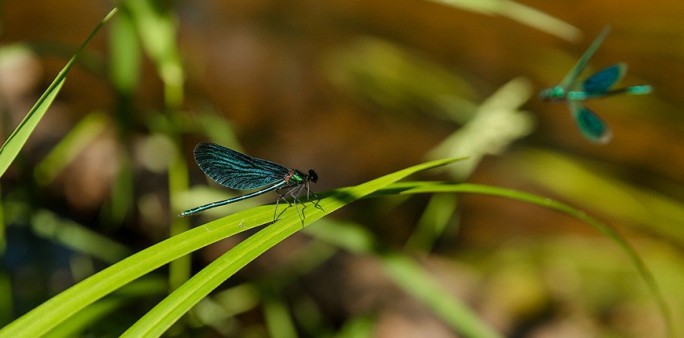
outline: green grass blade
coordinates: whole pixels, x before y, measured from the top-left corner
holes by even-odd
[[[458,301],[452,297],[448,297],[449,293],[446,291],[417,264],[406,256],[398,254],[388,254],[381,257],[383,266],[393,281],[428,307],[443,320],[451,326],[457,328],[460,334],[466,337],[494,338],[501,336],[487,326],[462,302]]]
[[[124,337],[160,336],[174,323],[191,308],[236,272],[266,251],[298,231],[326,215],[351,202],[417,172],[456,161],[458,159],[448,159],[429,162],[402,170],[354,187],[344,188],[336,190],[319,201],[322,210],[314,207],[309,203],[300,205],[299,210],[293,206],[284,211],[278,220],[237,245],[199,272],[160,303],[124,333]],[[267,205],[252,209],[254,214],[259,214],[261,218],[273,215],[273,205]],[[241,223],[243,227],[253,227],[251,222]],[[304,212],[305,220],[301,221],[298,211]]]
[[[117,91],[121,95],[127,100],[131,97],[140,84],[142,64],[142,54],[140,44],[137,37],[134,23],[130,13],[124,11],[112,22],[109,32],[109,51],[110,55],[109,78],[113,86]],[[128,107],[131,103],[124,100],[123,104]]]
[[[411,183],[403,183],[388,187],[386,193],[396,193],[400,189],[402,194],[451,192],[452,193],[473,193],[507,198],[537,205],[566,214],[590,225],[612,240],[624,251],[635,266],[640,276],[655,299],[661,313],[670,336],[675,337],[674,326],[672,321],[671,312],[653,275],[641,258],[634,247],[628,242],[616,231],[608,225],[588,215],[584,212],[568,205],[548,198],[514,190],[490,186],[473,184],[417,184],[411,187]],[[379,195],[386,191],[379,191]]]
[[[364,338],[378,336],[374,335],[376,326],[376,320],[370,315],[358,315],[348,320],[350,321],[345,322],[338,332],[335,333],[334,337],[339,338]]]
[[[290,313],[287,307],[280,298],[268,297],[264,301],[264,315],[270,337],[275,338],[297,338],[297,332]]]
[[[72,67],[85,47],[105,23],[116,13],[117,9],[115,8],[101,21],[98,24],[90,34],[43,94],[41,96],[25,117],[0,148],[0,177],[2,177],[7,169],[14,160],[44,115],[51,105],[66,80],[66,77]]]
[[[668,240],[680,246],[684,245],[684,208],[684,200],[667,194],[626,182],[607,169],[576,158],[537,149],[528,149],[517,155],[518,160],[512,163],[511,171],[524,172],[527,180],[542,186],[572,204],[580,206],[600,206],[601,213],[617,220],[624,220],[630,226]],[[572,182],[583,182],[576,185]],[[602,201],[612,201],[606,204]]]
[[[58,76],[43,94],[21,122],[8,138],[0,149],[0,178],[16,157],[23,146],[56,97],[64,83],[65,77]]]
[[[43,335],[87,306],[134,280],[173,260],[186,255],[203,247],[248,229],[248,227],[241,227],[242,222],[256,226],[272,221],[272,208],[270,212],[255,213],[253,209],[234,214],[192,229],[139,252],[105,269],[75,285],[50,299],[0,330],[0,337],[35,337]]]
[[[444,290],[434,278],[417,264],[412,258],[397,252],[387,251],[379,248],[379,243],[370,232],[366,229],[354,224],[327,221],[323,221],[315,227],[307,229],[308,233],[321,240],[357,254],[370,255],[376,256],[387,274],[396,284],[425,305],[438,317],[460,334],[466,337],[499,337],[499,335],[494,331],[481,319],[461,300]],[[378,192],[381,194],[386,193],[390,195],[398,192],[396,186],[407,187],[400,182]],[[412,182],[413,187],[431,183],[420,183]]]
[[[117,289],[163,265],[208,245],[248,229],[272,222],[274,205],[265,205],[236,213],[194,228],[137,253],[107,268],[52,298],[0,330],[0,337],[31,337],[43,335],[87,306]],[[196,275],[138,322],[129,333],[153,332],[152,327],[159,325],[168,327],[190,308],[229,276],[268,249],[303,227],[356,199],[363,197],[398,180],[416,172],[456,161],[456,159],[434,161],[408,168],[354,187],[338,189],[319,201],[324,211],[307,205],[304,211],[307,216],[303,225],[294,206],[285,211],[277,221],[240,244]],[[194,300],[185,299],[195,295]]]
[[[157,277],[150,278],[142,278],[130,284],[111,295],[94,304],[83,311],[77,316],[72,317],[51,331],[49,335],[51,338],[68,337],[82,337],[90,335],[94,335],[90,328],[108,320],[112,316],[126,311],[126,306],[138,302],[142,299],[146,300],[163,297],[168,287],[164,279]],[[121,333],[112,328],[113,332],[109,331],[110,334]],[[106,336],[106,333],[99,334]]]
[[[179,113],[179,109],[183,106],[184,94],[184,69],[178,43],[178,21],[172,9],[172,4],[164,2],[156,3],[149,1],[127,0],[122,2],[122,8],[127,13],[127,17],[136,28],[139,39],[143,48],[155,64],[157,72],[164,86],[164,102],[168,120],[176,122],[171,124],[177,126],[165,131],[175,145],[177,153],[169,163],[168,172],[168,182],[172,209],[177,210],[177,196],[188,188],[188,172],[187,163],[183,157],[179,155],[182,149],[180,139],[176,129],[182,118]],[[170,288],[174,289],[188,279],[191,273],[191,264],[190,257],[181,257],[170,265],[169,272]],[[176,218],[170,226],[170,235],[180,234],[189,229],[190,225],[188,218]]]
[[[142,45],[146,52],[153,60],[164,85],[164,96],[167,107],[178,109],[182,104],[184,98],[183,85],[185,77],[177,40],[178,22],[171,10],[171,6],[163,2],[157,3],[150,1],[128,0],[122,2],[122,8],[127,10],[136,26]]]
[[[427,252],[431,251],[436,241],[444,232],[456,211],[457,203],[456,195],[442,194],[432,196],[421,217],[418,222],[414,231],[406,241],[405,248],[420,252]]]
[[[102,112],[92,112],[86,116],[64,137],[57,144],[50,152],[34,169],[34,177],[37,183],[41,185],[49,185],[87,146],[91,144],[98,135],[107,128],[108,122],[107,116]]]

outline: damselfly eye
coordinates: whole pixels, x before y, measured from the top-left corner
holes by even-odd
[[[308,180],[312,182],[316,183],[318,179],[317,173],[313,170],[311,168],[308,172]]]

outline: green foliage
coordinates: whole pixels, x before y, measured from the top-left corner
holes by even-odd
[[[175,217],[177,212],[206,199],[226,195],[225,190],[190,187],[191,162],[187,149],[198,137],[240,149],[237,131],[245,127],[218,114],[218,107],[186,100],[188,78],[202,66],[184,64],[188,55],[179,41],[179,21],[169,3],[130,0],[111,11],[94,29],[0,148],[0,178],[5,174],[63,88],[69,73],[96,33],[109,22],[108,72],[102,76],[115,94],[115,108],[90,111],[50,148],[28,176],[37,183],[7,190],[3,182],[2,224],[26,224],[32,235],[80,254],[68,263],[75,284],[16,319],[11,318],[12,305],[8,296],[0,305],[0,337],[74,336],[100,329],[105,335],[156,336],[209,328],[224,335],[247,334],[274,336],[356,337],[373,335],[380,321],[372,309],[350,314],[339,327],[331,323],[313,296],[301,291],[293,304],[289,296],[299,279],[323,267],[339,255],[353,255],[375,263],[379,273],[453,332],[470,337],[497,337],[508,334],[473,309],[472,300],[459,296],[443,278],[428,267],[431,254],[451,263],[471,262],[484,297],[504,307],[543,308],[551,296],[538,289],[564,289],[557,285],[547,285],[542,275],[562,263],[584,272],[585,284],[577,287],[596,318],[611,317],[600,309],[629,291],[663,323],[665,333],[676,335],[670,307],[684,302],[675,296],[684,274],[675,268],[679,253],[639,239],[631,240],[580,208],[679,243],[684,240],[679,226],[684,216],[684,205],[667,194],[628,184],[606,166],[551,150],[530,146],[521,141],[538,125],[530,112],[521,109],[534,92],[530,80],[517,77],[496,90],[484,100],[477,100],[483,90],[463,71],[453,71],[388,39],[360,37],[341,48],[326,50],[321,72],[336,86],[359,102],[396,113],[411,111],[415,122],[430,118],[460,126],[427,156],[435,159],[356,185],[319,193],[318,209],[311,200],[286,209],[273,221],[273,204],[256,206],[253,200],[213,212],[226,216],[191,228],[190,219]],[[462,194],[495,196],[542,211],[555,211],[592,226],[627,256],[626,262],[606,252],[607,258],[594,262],[603,249],[581,250],[562,240],[519,242],[513,239],[486,258],[465,246],[456,255],[443,246],[457,247],[453,233],[461,230]],[[31,200],[27,195],[60,187],[60,177],[104,132],[116,133],[116,169],[98,224],[79,222],[48,202]],[[503,16],[567,39],[577,39],[579,30],[542,12],[510,1],[434,1],[454,7]],[[516,155],[493,176],[509,176],[545,189],[560,200],[486,184],[452,183],[467,180],[493,156]],[[299,232],[307,235],[285,266],[271,267],[263,277],[245,272],[247,266],[297,239]],[[160,106],[150,109],[139,108],[136,95],[147,79],[143,77],[147,60],[151,62],[161,89]],[[446,168],[448,182],[397,182],[422,171],[456,162],[463,155],[470,157]],[[194,272],[191,256],[221,240],[235,245]],[[130,243],[112,239],[119,230],[144,232],[146,222],[167,228],[169,233],[144,234]],[[297,125],[288,117],[271,119],[282,134],[297,135],[302,141],[318,133],[295,133]],[[429,200],[418,217],[398,207],[419,194],[429,194]],[[370,212],[365,203],[379,203],[385,228],[365,221]],[[380,136],[372,145],[384,151],[399,148],[404,156],[414,151],[405,144],[384,143]],[[242,328],[238,316],[259,311],[264,323]],[[12,295],[16,282],[0,270],[0,292]],[[106,327],[99,324],[142,301],[148,302]],[[319,116],[306,116],[305,132],[318,129],[323,110]],[[352,153],[355,135],[338,136],[350,143],[343,150]],[[353,172],[356,167],[338,162],[336,170]],[[134,248],[142,237],[146,246],[136,253]],[[361,199],[378,201],[360,201],[360,210],[349,204]],[[416,226],[408,231],[399,224],[412,223]],[[507,227],[509,219],[492,226]],[[402,238],[400,243],[385,238],[393,236]],[[102,261],[108,266],[95,273]],[[325,136],[339,138],[329,130]],[[155,184],[155,191],[143,191]]]
[[[3,144],[0,148],[0,178],[2,176],[13,161],[53,102],[63,85],[70,70],[77,60],[80,53],[101,28],[116,14],[117,9],[113,9],[95,28],[80,47],[76,53],[65,66],[21,122]]]
[[[42,335],[63,321],[69,318],[85,307],[126,284],[161,266],[217,241],[258,226],[272,222],[272,206],[266,205],[233,214],[182,233],[133,255],[88,278],[82,282],[63,292],[1,330],[0,335],[10,337]],[[455,161],[451,159],[431,162],[405,169],[358,186],[338,190],[321,199],[319,203],[321,209],[310,207],[301,209],[305,216],[303,225],[296,208],[288,208],[278,220],[241,243],[208,266],[180,287],[126,332],[132,336],[149,335],[160,335],[181,316],[238,270],[267,250],[304,227],[345,205],[416,172]]]

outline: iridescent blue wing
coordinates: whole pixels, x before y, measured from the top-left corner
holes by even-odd
[[[627,65],[623,63],[619,63],[600,70],[583,81],[582,86],[582,90],[592,95],[602,94],[611,90],[613,86],[623,78],[627,70]]]
[[[584,136],[593,142],[598,143],[606,143],[611,140],[612,134],[605,122],[592,111],[579,102],[575,101],[569,101],[569,104],[572,115],[576,122],[579,129]]]
[[[280,182],[289,174],[290,170],[280,165],[273,162],[248,156],[228,148],[223,147],[219,145],[208,143],[199,143],[194,150],[194,156],[197,163],[201,170],[208,176],[221,185],[234,189],[242,190],[253,189]]]

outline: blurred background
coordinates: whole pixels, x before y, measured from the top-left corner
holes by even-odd
[[[189,227],[256,204],[272,202],[275,195],[216,209],[194,219],[178,219],[178,211],[235,194],[209,181],[194,164],[192,149],[198,142],[211,141],[302,170],[315,169],[320,176],[316,192],[357,184],[426,160],[454,156],[469,156],[468,160],[415,178],[477,183],[526,191],[566,202],[610,224],[630,240],[653,273],[676,319],[684,314],[682,248],[684,244],[684,96],[679,85],[684,77],[684,2],[671,0],[643,4],[639,1],[469,1],[465,0],[295,1],[144,1],[124,9],[97,35],[67,79],[64,88],[12,166],[0,180],[2,226],[0,272],[0,321],[4,325],[76,282],[117,261]],[[493,197],[447,194],[360,200],[320,222],[363,232],[377,244],[377,252],[359,254],[331,244],[315,233],[316,222],[245,268],[177,325],[168,335],[195,336],[262,337],[290,331],[299,336],[458,337],[459,333],[431,309],[388,278],[379,261],[379,252],[394,252],[415,260],[439,285],[444,296],[460,299],[501,335],[511,337],[654,337],[667,335],[655,301],[623,250],[585,223],[537,206]],[[0,2],[0,139],[5,140],[92,29],[115,4],[107,1],[42,0]],[[630,66],[622,85],[651,84],[655,90],[647,96],[616,96],[586,103],[613,129],[613,140],[605,145],[592,144],[580,135],[565,104],[541,102],[536,93],[559,82],[606,24],[613,28],[584,74],[621,61]],[[222,241],[195,254],[182,273],[164,267],[106,312],[106,319],[84,329],[82,335],[101,336],[117,335],[160,300],[176,282],[170,277],[193,273],[245,237]],[[279,310],[290,314],[291,325],[279,329],[272,319]]]

